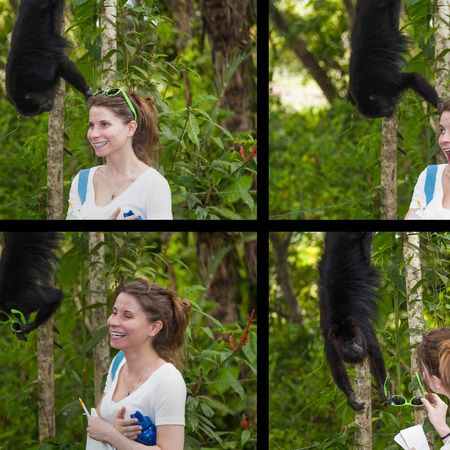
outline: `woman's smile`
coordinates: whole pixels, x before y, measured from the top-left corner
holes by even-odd
[[[119,340],[124,338],[128,334],[120,332],[114,330],[110,330],[111,339],[114,340]]]
[[[97,149],[102,148],[108,144],[108,141],[104,142],[96,143],[92,143],[95,149]]]

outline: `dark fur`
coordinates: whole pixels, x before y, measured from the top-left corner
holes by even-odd
[[[64,11],[64,0],[21,0],[19,12],[12,34],[11,47],[6,66],[6,90],[8,98],[20,114],[27,116],[33,116],[52,109],[55,97],[55,92],[59,78],[62,77],[85,95],[86,100],[92,94],[92,90],[87,84],[82,74],[76,66],[65,54],[68,43],[61,35]]]
[[[405,73],[400,70],[407,63],[402,54],[406,53],[409,40],[399,32],[399,19],[402,0],[358,0],[356,7],[356,16],[351,35],[351,47],[349,97],[350,101],[356,105],[358,111],[369,118],[390,117],[394,111],[400,94],[410,87],[437,108],[440,100],[436,92],[425,77],[417,72]]]
[[[4,244],[0,260],[0,309],[11,316],[11,308],[22,312],[28,321],[30,313],[38,311],[34,321],[21,326],[15,325],[17,330],[22,330],[16,333],[17,338],[26,340],[26,334],[43,324],[56,311],[63,299],[63,290],[48,286],[53,274],[52,260],[59,260],[52,250],[57,248],[62,236],[58,233],[52,232],[4,232]],[[1,319],[5,320],[6,316],[0,313]]]
[[[372,323],[379,313],[375,299],[379,296],[375,289],[379,283],[379,272],[371,263],[372,233],[348,232],[330,232],[325,234],[325,249],[319,267],[320,324],[322,329],[326,359],[337,386],[347,395],[349,406],[356,410],[364,409],[364,403],[357,402],[343,363],[359,363],[369,356],[371,371],[374,376],[380,396],[384,397],[383,387],[386,377],[385,365]]]

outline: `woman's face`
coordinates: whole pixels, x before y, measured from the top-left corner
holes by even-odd
[[[117,297],[112,313],[106,322],[109,329],[111,341],[111,347],[119,349],[127,349],[138,348],[144,345],[149,347],[149,341],[159,330],[158,322],[153,323],[149,323],[146,315],[139,303],[132,295],[122,292]],[[158,329],[155,333],[155,327]]]
[[[446,156],[449,163],[450,163],[450,111],[444,111],[441,116],[440,121],[440,133],[438,142],[440,147]]]
[[[131,146],[132,137],[136,128],[136,122],[133,121],[126,125],[109,108],[97,106],[93,106],[90,110],[89,117],[89,127],[87,137],[94,149],[97,156],[102,157],[111,155],[126,148]]]

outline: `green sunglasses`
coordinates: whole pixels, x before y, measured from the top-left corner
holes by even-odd
[[[404,396],[400,395],[396,395],[391,397],[391,404],[394,406],[410,406],[419,407],[424,405],[420,400],[422,396],[414,396],[409,403]],[[418,372],[415,372],[418,381],[423,393],[423,397],[425,397],[425,391],[420,379]],[[387,396],[386,384],[389,376],[388,372],[384,385],[384,389],[385,397]]]
[[[95,93],[94,96],[98,95],[99,94],[104,94],[107,96],[115,96],[119,94],[120,93],[122,94],[130,109],[133,112],[134,116],[136,122],[137,120],[137,114],[135,109],[126,93],[124,89],[120,88],[116,88],[116,89],[105,90],[101,90]]]
[[[0,313],[8,318],[8,320],[0,320],[0,324],[5,324],[10,323],[11,325],[11,329],[15,332],[22,332],[21,328],[18,330],[14,328],[14,324],[26,324],[26,320],[22,312],[19,311],[14,309],[11,309],[11,313],[19,314],[21,319],[21,322],[17,321],[14,317],[10,317],[7,313],[3,312]]]

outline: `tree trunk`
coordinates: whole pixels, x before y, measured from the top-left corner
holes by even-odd
[[[90,269],[90,287],[92,291],[96,291],[91,295],[91,305],[96,304],[104,304],[104,306],[99,306],[92,310],[92,327],[94,336],[101,328],[106,326],[107,316],[107,302],[105,294],[106,289],[105,282],[102,278],[104,271],[105,257],[104,246],[98,247],[96,251],[92,253],[93,249],[105,240],[103,233],[89,233]],[[108,371],[110,363],[110,351],[108,334],[95,345],[93,353],[94,363],[95,405],[97,405],[102,396],[101,383],[104,376]]]
[[[232,58],[247,49],[251,48],[247,18],[250,14],[252,7],[251,0],[202,0],[201,5],[201,11],[208,34],[213,58],[213,65],[216,82],[223,82],[225,71],[229,69]],[[254,123],[250,113],[251,107],[251,98],[250,93],[255,90],[252,79],[251,74],[254,69],[252,58],[247,58],[237,69],[230,80],[221,100],[221,107],[234,113],[226,118],[222,125],[231,132],[244,132],[254,129]]]

